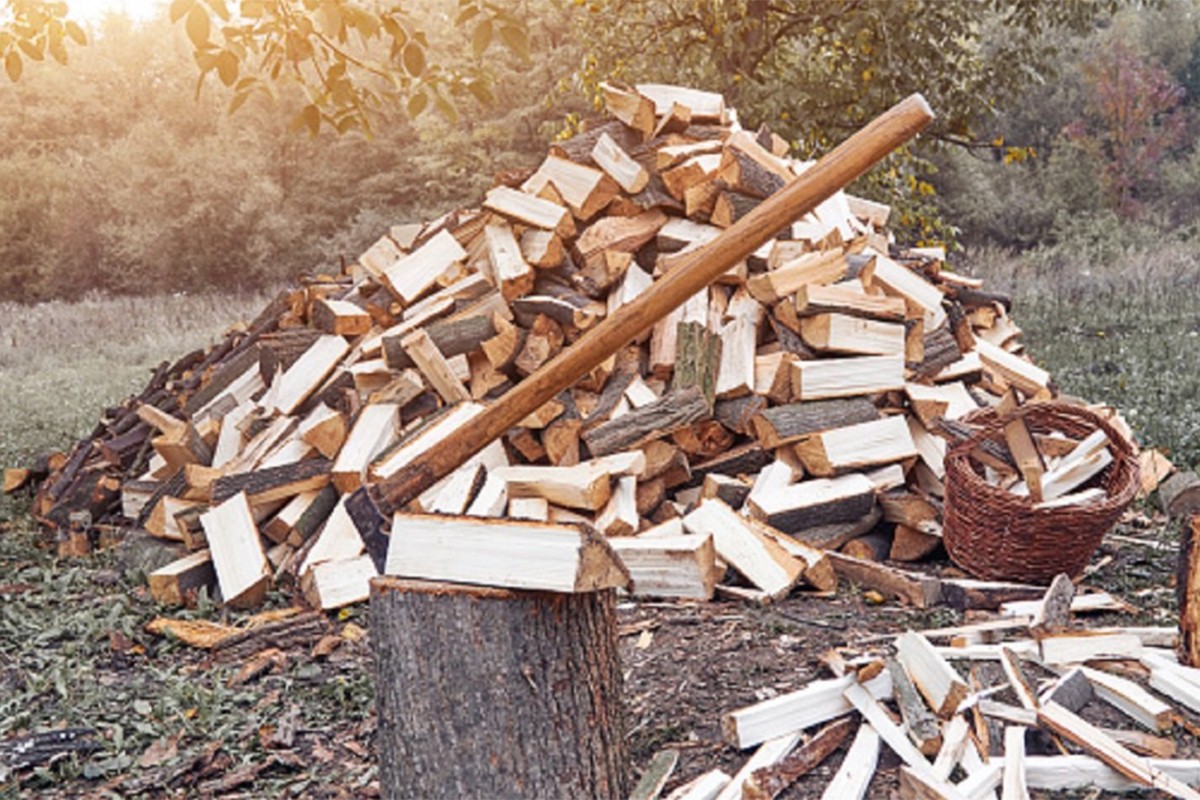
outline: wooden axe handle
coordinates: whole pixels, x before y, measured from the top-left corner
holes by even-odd
[[[374,485],[368,492],[377,509],[387,517],[424,491],[569,386],[776,235],[780,231],[873,167],[878,161],[919,133],[935,116],[921,94],[914,94],[879,116],[706,245],[694,251],[630,303],[624,305],[497,400],[472,421],[389,478]]]

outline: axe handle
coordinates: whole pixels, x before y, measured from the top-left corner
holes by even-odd
[[[378,510],[387,517],[451,472],[536,409],[561,392],[740,261],[748,257],[781,230],[869,170],[884,157],[919,133],[935,116],[921,94],[914,94],[876,118],[705,246],[699,248],[630,303],[626,304],[497,400],[472,421],[389,478],[374,485],[369,492]]]

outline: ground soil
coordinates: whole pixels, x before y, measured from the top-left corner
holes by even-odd
[[[230,686],[216,708],[183,708],[178,725],[163,721],[160,701],[154,700],[155,730],[169,732],[126,756],[108,734],[96,754],[70,756],[55,764],[21,771],[0,787],[0,797],[373,797],[379,794],[373,737],[375,726],[370,691],[369,623],[365,609],[331,617],[323,647],[313,638],[260,658],[261,671],[232,687],[236,675],[252,673],[250,656],[227,662],[140,631],[112,633],[89,666],[88,677],[133,719],[146,710],[136,698],[152,698],[165,661],[200,683]],[[630,754],[634,779],[660,750],[674,748],[681,754],[668,790],[712,768],[734,773],[747,756],[721,740],[721,715],[827,676],[818,657],[831,647],[886,648],[888,633],[958,624],[963,615],[943,607],[919,611],[891,603],[873,604],[861,588],[844,585],[835,597],[813,597],[798,591],[782,602],[761,606],[730,599],[706,603],[622,602],[619,607],[619,631],[624,669]],[[1086,625],[1173,625],[1171,528],[1164,522],[1133,513],[1117,531],[1160,544],[1159,549],[1132,544],[1106,544],[1093,560],[1094,571],[1085,581],[1125,598],[1138,612],[1081,620]],[[130,593],[131,612],[146,621],[156,612],[141,588],[130,589],[117,568],[97,563],[85,569],[85,590],[60,598],[38,582],[0,582],[0,601],[50,608],[63,602],[103,604],[117,592]],[[841,750],[783,794],[784,798],[818,798],[841,760]],[[0,698],[27,685],[26,665],[0,648]],[[885,749],[870,797],[894,796],[897,760]],[[28,728],[37,730],[53,719],[70,719],[49,688]],[[1111,727],[1134,727],[1126,718],[1095,702],[1083,716]],[[1177,728],[1178,757],[1197,757],[1197,738],[1184,728]],[[187,714],[219,715],[202,726],[188,725]],[[980,673],[985,685],[1002,680],[1000,674]],[[952,568],[943,561],[925,566],[934,573]],[[25,574],[18,565],[5,574]]]

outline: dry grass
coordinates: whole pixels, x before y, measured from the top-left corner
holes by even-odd
[[[31,306],[0,303],[0,407],[0,465],[16,465],[45,450],[64,447],[91,428],[105,408],[140,390],[155,367],[163,360],[173,360],[188,351],[215,343],[232,323],[252,318],[269,300],[273,292],[247,294],[167,295],[141,298],[91,297],[75,303],[49,302]]]

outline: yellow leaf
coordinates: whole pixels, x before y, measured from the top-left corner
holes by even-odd
[[[23,66],[22,60],[17,52],[10,50],[5,59],[5,66],[6,72],[11,81],[16,82],[21,77]]]
[[[208,45],[208,41],[210,30],[209,14],[198,4],[192,6],[187,15],[186,28],[189,38],[196,49],[205,49]]]

